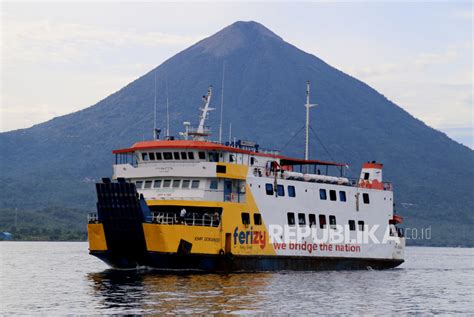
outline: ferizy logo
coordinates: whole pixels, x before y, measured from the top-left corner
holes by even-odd
[[[245,244],[254,244],[259,245],[261,249],[265,249],[264,248],[266,244],[266,232],[264,231],[253,231],[251,226],[249,231],[239,231],[237,226],[234,231],[233,238],[234,236],[234,245],[237,245],[237,242],[242,245]]]

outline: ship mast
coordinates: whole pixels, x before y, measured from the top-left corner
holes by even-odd
[[[193,139],[196,140],[204,141],[206,136],[210,135],[210,128],[205,126],[205,122],[208,117],[208,112],[216,109],[214,108],[209,107],[212,95],[212,86],[209,86],[208,91],[206,96],[203,96],[204,105],[201,109],[200,107],[201,112],[200,116],[200,120],[199,124],[197,128],[193,128],[189,127],[188,130],[187,135],[189,135],[193,136]]]
[[[306,102],[305,106],[306,110],[306,122],[305,145],[305,149],[304,156],[305,160],[309,160],[309,129],[310,125],[309,116],[309,112],[310,108],[314,107],[318,104],[310,104],[310,82],[308,79],[307,83],[306,96]]]

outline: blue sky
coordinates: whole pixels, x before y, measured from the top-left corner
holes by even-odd
[[[76,111],[94,104],[195,42],[214,33],[237,20],[254,20],[263,24],[292,44],[321,58],[333,66],[365,82],[427,124],[444,132],[457,141],[473,148],[473,6],[471,1],[430,2],[264,2],[184,2],[174,3],[152,2],[143,3],[85,2],[79,3],[67,2],[1,3],[1,86],[0,131],[25,128],[60,115]]]

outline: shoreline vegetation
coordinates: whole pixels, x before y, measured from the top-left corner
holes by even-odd
[[[55,206],[37,210],[11,209],[0,209],[0,241],[6,240],[2,233],[7,232],[11,234],[8,240],[15,241],[87,241],[87,214],[84,210],[65,208]]]

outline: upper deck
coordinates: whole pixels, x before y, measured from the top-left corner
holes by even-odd
[[[177,178],[213,178],[217,176],[245,180],[247,176],[266,177],[311,182],[328,183],[377,189],[390,190],[392,185],[381,182],[381,164],[366,163],[365,167],[380,169],[380,178],[371,181],[370,173],[362,173],[360,179],[349,179],[344,176],[344,169],[347,165],[343,163],[330,162],[317,160],[307,160],[280,155],[277,151],[261,150],[257,144],[251,142],[239,141],[234,144],[222,144],[208,141],[184,140],[155,140],[135,143],[132,147],[113,151],[116,156],[116,164],[114,168],[114,178],[139,179],[146,183],[146,178],[160,177]],[[231,173],[219,173],[219,168],[226,170],[221,164],[229,164],[234,167],[243,166],[249,169],[245,175],[237,176]],[[189,179],[186,183],[192,184],[193,179]]]

